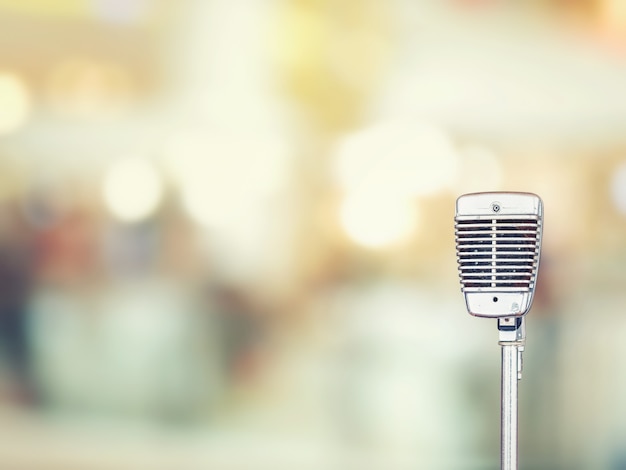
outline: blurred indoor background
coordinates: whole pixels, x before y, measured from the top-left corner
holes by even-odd
[[[520,385],[520,449],[522,469],[626,470],[626,2],[619,0],[0,0],[0,468],[10,470],[224,469],[231,470],[466,470],[499,468],[499,352],[495,322],[468,316],[457,279],[453,222],[455,197],[470,191],[511,190],[537,192],[546,204],[543,256],[534,308],[529,316],[524,378]]]

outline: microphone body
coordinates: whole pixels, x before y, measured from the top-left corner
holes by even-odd
[[[468,311],[475,316],[496,318],[521,317],[529,311],[532,303],[539,264],[543,221],[543,203],[537,195],[529,193],[511,192],[485,192],[468,194],[459,197],[456,202],[455,234],[459,275]]]

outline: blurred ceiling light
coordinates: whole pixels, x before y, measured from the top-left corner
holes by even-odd
[[[501,189],[503,177],[503,171],[502,166],[495,153],[484,147],[477,145],[470,145],[461,149],[461,165],[458,177],[458,183],[455,188],[460,193],[479,191],[488,191]]]
[[[55,109],[65,114],[87,117],[107,113],[120,111],[126,108],[131,100],[133,92],[133,80],[129,71],[121,65],[110,62],[103,62],[87,59],[72,58],[61,62],[54,67],[47,81],[47,94],[50,102]]]
[[[251,206],[263,199],[275,194],[284,187],[287,179],[287,153],[283,142],[279,139],[266,136],[231,137],[214,135],[207,139],[203,139],[190,135],[180,134],[172,138],[166,148],[166,162],[180,186],[185,207],[194,220],[208,227],[226,226],[236,219],[247,216]]]
[[[611,183],[611,194],[615,206],[622,215],[626,215],[626,161],[617,167],[613,175]]]
[[[152,163],[145,159],[139,158],[129,158],[117,162],[111,167],[106,175],[104,183],[104,196],[107,207],[113,215],[125,222],[136,222],[146,219],[158,209],[163,196],[163,185],[159,175]]]
[[[364,185],[380,187],[383,191],[387,188],[413,196],[430,195],[450,187],[456,180],[459,163],[457,154],[452,141],[442,130],[436,127],[407,120],[399,120],[380,123],[359,131],[347,137],[339,146],[335,169],[336,175],[340,185],[348,191],[355,190]]]
[[[89,2],[95,15],[101,20],[112,23],[124,24],[135,23],[143,19],[147,16],[150,5],[156,3],[152,0],[92,0]]]
[[[395,193],[381,194],[376,191],[371,192],[365,191],[357,191],[347,196],[341,205],[340,214],[341,223],[348,236],[358,244],[370,248],[382,248],[403,241],[413,233],[416,227],[415,220],[415,210],[413,202],[410,198]]]
[[[210,184],[199,184],[192,183],[183,187],[183,203],[186,210],[193,220],[201,225],[209,228],[222,227],[229,225],[242,215],[242,203],[245,207],[245,201],[242,201],[242,195],[236,195],[232,193],[225,197],[226,192],[223,187],[213,186]]]
[[[27,119],[31,108],[31,101],[30,94],[25,84],[17,75],[7,72],[0,72],[0,135],[10,134],[23,126]]]

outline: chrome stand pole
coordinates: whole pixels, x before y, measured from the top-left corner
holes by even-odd
[[[501,349],[501,470],[518,470],[518,382],[521,378],[522,368],[522,354],[525,342],[525,330],[523,318],[509,318],[498,319],[499,341]]]

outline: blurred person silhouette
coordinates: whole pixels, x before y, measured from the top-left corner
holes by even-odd
[[[534,460],[532,463],[543,469],[559,468],[561,458],[559,444],[562,418],[559,413],[560,407],[559,386],[562,380],[562,374],[560,369],[561,331],[563,324],[560,308],[562,304],[558,284],[559,277],[564,277],[557,272],[559,261],[552,252],[545,250],[542,257],[534,301],[534,309],[528,322],[529,338],[527,350],[527,365],[524,369],[524,390],[521,396],[528,403],[521,406],[524,413],[520,437],[521,445],[527,447]]]
[[[36,245],[37,254],[36,265],[38,281],[45,286],[50,286],[69,289],[84,288],[85,284],[94,280],[94,275],[99,274],[98,251],[98,236],[95,218],[87,209],[75,208],[63,214],[59,214],[55,219],[37,230]]]
[[[33,377],[31,350],[28,337],[28,306],[33,284],[35,256],[32,231],[27,224],[16,201],[9,201],[0,208],[0,344],[9,374],[8,393],[10,399],[21,403],[30,404],[36,401],[36,390]]]
[[[36,188],[26,198],[23,209],[28,221],[33,227],[33,284],[28,306],[29,314],[28,333],[31,346],[33,376],[36,380],[38,404],[49,407],[56,403],[56,389],[70,377],[77,377],[76,363],[89,358],[89,351],[81,350],[76,347],[77,332],[94,331],[88,327],[95,323],[96,315],[82,315],[82,312],[90,312],[94,310],[90,302],[99,285],[101,269],[98,256],[98,218],[92,206],[88,206],[86,197],[73,197],[71,205],[59,204],[56,198],[59,193],[55,190]],[[63,350],[72,360],[58,364],[58,352]],[[94,340],[91,336],[84,341],[93,346]],[[50,344],[58,345],[57,349],[51,350]]]
[[[41,394],[47,405],[58,409],[173,422],[196,419],[196,413],[202,409],[213,384],[213,366],[208,358],[212,349],[198,325],[195,284],[184,259],[173,263],[171,250],[182,256],[187,252],[177,245],[188,240],[178,231],[187,229],[176,223],[177,237],[162,234],[172,220],[160,214],[150,219],[131,224],[104,217],[94,206],[70,209],[38,232],[38,285],[33,297],[33,318],[32,329]]]
[[[217,326],[220,332],[221,344],[222,372],[228,382],[235,386],[254,379],[255,374],[260,366],[262,347],[265,339],[267,326],[264,320],[264,316],[249,294],[243,288],[224,284],[211,287],[212,303],[214,307]]]

